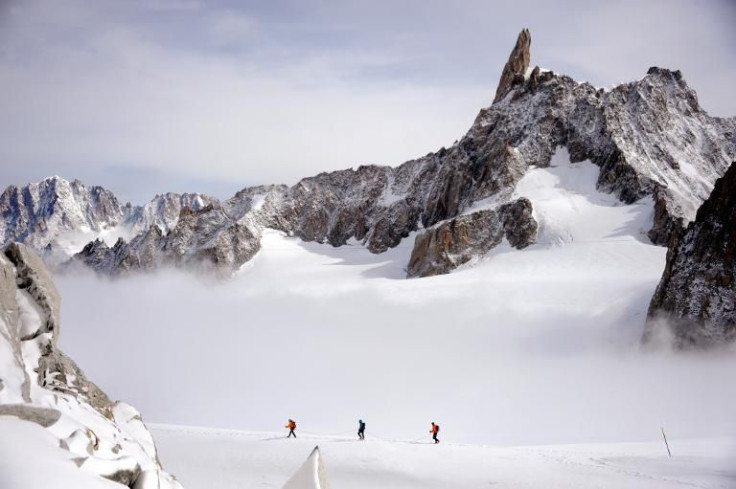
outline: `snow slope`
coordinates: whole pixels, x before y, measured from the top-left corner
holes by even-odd
[[[566,147],[559,147],[553,156],[549,168],[531,168],[518,183],[512,198],[527,197],[533,202],[535,219],[539,222],[538,243],[542,245],[552,244],[621,245],[617,243],[645,244],[640,249],[643,254],[650,248],[646,233],[652,226],[653,201],[649,196],[631,205],[625,205],[612,195],[592,191],[598,176],[599,169],[588,161],[572,164]]]
[[[7,416],[0,416],[0,432],[2,436],[0,443],[0,486],[4,489],[68,488],[81,489],[120,489],[120,485],[98,476],[91,472],[80,470],[73,461],[73,455],[59,448],[59,439],[47,430],[34,423],[23,421]]]
[[[280,488],[299,467],[314,446],[319,445],[331,488],[431,489],[492,487],[505,488],[606,488],[655,489],[685,487],[732,489],[736,475],[736,439],[668,439],[674,455],[669,459],[663,442],[511,447],[483,446],[443,443],[435,446],[427,436],[417,441],[385,440],[367,433],[365,442],[357,441],[357,437],[304,435],[294,440],[285,439],[283,433],[257,433],[158,426],[154,430],[165,465],[173,469],[187,489],[202,489],[215,487],[219,489]]]
[[[691,355],[640,351],[639,344],[648,303],[662,272],[666,249],[649,245],[641,234],[651,217],[651,206],[643,201],[627,207],[595,190],[595,171],[589,163],[570,164],[560,150],[550,168],[530,170],[516,190],[532,200],[540,226],[540,241],[520,252],[502,244],[484,258],[449,275],[406,281],[404,267],[412,247],[408,243],[375,256],[360,246],[334,247],[301,241],[276,232],[265,232],[262,250],[231,281],[200,283],[173,271],[112,281],[89,276],[64,276],[57,281],[64,301],[62,346],[112,397],[127,399],[145,413],[147,422],[222,427],[270,432],[294,417],[303,431],[318,434],[351,433],[359,417],[367,421],[369,433],[387,439],[415,440],[426,435],[431,420],[442,425],[443,450],[465,454],[462,444],[507,446],[573,443],[626,443],[576,449],[571,463],[583,458],[585,470],[606,480],[615,469],[588,461],[597,451],[624,458],[632,441],[658,442],[662,425],[675,440],[693,437],[736,437],[736,385],[732,381],[736,358],[733,354]],[[186,486],[194,457],[202,457],[196,468],[216,477],[230,477],[233,464],[272,485],[297,469],[318,439],[262,463],[253,449],[254,462],[234,462],[229,456],[247,452],[201,437],[188,438],[159,431],[162,456]],[[386,445],[366,460],[386,459],[375,480],[425,481],[421,468],[437,460],[392,461],[393,445]],[[538,480],[555,480],[554,469],[566,466],[562,462],[550,464],[534,449],[526,449],[506,473],[524,472],[527,463],[551,470]],[[647,458],[662,451],[654,445],[621,471],[652,473],[660,469]],[[506,449],[466,448],[480,458],[486,449],[501,457]],[[461,473],[466,467],[459,454],[448,472]],[[327,446],[324,452],[328,473],[336,454]],[[349,475],[339,475],[333,486],[348,486]],[[479,477],[500,480],[502,474],[485,472]],[[363,473],[355,469],[354,488]],[[703,469],[705,479],[719,473]],[[289,462],[288,471],[273,466]],[[405,467],[415,462],[416,473]]]

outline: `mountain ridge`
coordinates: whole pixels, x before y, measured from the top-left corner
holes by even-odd
[[[164,219],[140,219],[114,246],[89,239],[73,259],[100,272],[113,275],[141,269],[146,270],[168,265],[212,269],[227,276],[259,252],[261,232],[269,227],[303,239],[340,246],[354,238],[374,253],[382,253],[416,232],[415,248],[432,226],[451,223],[476,202],[489,198],[501,206],[509,203],[515,185],[530,167],[546,167],[557,147],[566,146],[573,162],[589,160],[599,167],[598,189],[614,194],[626,205],[650,195],[654,200],[654,220],[648,236],[655,244],[666,245],[693,217],[736,153],[736,119],[711,118],[698,104],[695,92],[686,84],[680,72],[652,67],[642,79],[605,90],[539,68],[529,69],[531,35],[523,29],[503,73],[495,102],[481,110],[466,135],[453,145],[394,167],[368,165],[306,177],[293,186],[271,185],[245,188],[223,202],[212,199],[197,206],[169,198]],[[453,255],[480,255],[489,250],[455,240],[452,249],[437,245],[413,261],[446,264],[438,267],[416,265],[427,272],[408,275],[421,276],[448,272],[455,268]],[[465,224],[478,227],[480,241],[487,243],[484,216],[477,221],[464,217]],[[534,203],[518,226],[533,230]],[[13,229],[12,213],[0,204],[8,229]],[[535,240],[532,232],[517,247],[524,247]],[[6,231],[6,241],[15,237]]]

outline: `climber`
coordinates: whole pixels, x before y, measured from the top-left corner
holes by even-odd
[[[294,431],[296,427],[296,423],[293,419],[289,419],[286,426],[285,427],[290,429],[290,431],[288,435],[287,434],[287,438],[293,435],[296,439],[296,435]]]
[[[433,435],[433,439],[435,444],[439,443],[440,441],[437,437],[438,433],[440,429],[439,425],[434,422],[432,422],[432,426],[430,431]]]
[[[360,440],[364,440],[365,438],[364,439],[365,426],[366,426],[365,422],[361,419],[360,421],[359,419],[359,424],[358,435]]]

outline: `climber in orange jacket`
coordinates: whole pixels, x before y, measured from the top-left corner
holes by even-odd
[[[430,423],[432,424],[431,428],[430,433],[432,433],[434,442],[436,445],[440,441],[437,437],[440,428],[438,424],[435,424],[435,422]]]
[[[290,429],[290,431],[288,435],[287,434],[287,438],[292,436],[293,435],[296,439],[296,435],[294,431],[296,427],[296,423],[293,419],[289,419],[286,426],[285,427]]]

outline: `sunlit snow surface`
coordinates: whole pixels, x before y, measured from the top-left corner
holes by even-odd
[[[557,452],[525,450],[500,472],[479,472],[459,487],[477,487],[513,477],[515,471],[540,470],[534,488],[544,479],[566,488],[560,464],[573,467],[582,460],[589,477],[583,487],[640,487],[626,484],[595,485],[620,470],[606,458],[626,459],[631,441],[659,442],[661,425],[676,439],[717,436],[736,439],[736,355],[729,353],[702,355],[640,352],[639,342],[648,303],[663,271],[666,249],[649,245],[644,233],[650,226],[652,207],[650,199],[628,206],[595,191],[596,168],[589,163],[570,164],[561,151],[548,169],[532,169],[519,184],[515,194],[531,198],[540,227],[539,242],[519,252],[503,244],[483,258],[445,276],[407,280],[404,276],[414,237],[386,253],[374,256],[358,245],[335,248],[266,232],[262,251],[231,280],[224,283],[202,282],[185,273],[167,272],[112,281],[70,275],[57,280],[63,298],[61,346],[110,395],[136,405],[149,422],[272,432],[293,417],[305,433],[324,434],[352,432],[360,417],[368,422],[368,432],[383,439],[414,440],[427,437],[431,420],[441,424],[442,447],[368,444],[363,448],[332,440],[323,449],[327,468],[337,470],[335,487],[433,487],[430,476],[442,453],[451,454],[440,488],[478,463],[493,471],[510,449],[466,447],[456,444],[511,445],[626,442],[622,445],[571,448],[574,454],[551,463]],[[278,487],[277,478],[298,468],[316,442],[286,444],[225,436],[234,446],[202,433],[158,432],[164,465],[188,487],[210,487],[187,484],[193,458],[202,457],[195,470],[221,477],[226,487]],[[624,463],[620,471],[647,474],[661,470],[659,461],[649,465],[648,457],[661,456],[660,448],[647,445],[642,460]],[[708,481],[723,481],[709,462],[694,462],[704,487],[725,487]],[[380,461],[379,469],[369,469],[374,483],[352,466],[352,450],[367,450],[357,460]],[[642,487],[651,487],[673,475],[666,467],[660,478]],[[723,454],[736,465],[736,452]],[[688,447],[697,459],[697,443]]]
[[[313,447],[318,444],[331,488],[372,489],[524,488],[566,489],[571,488],[630,489],[659,489],[685,487],[731,489],[736,479],[736,467],[733,463],[736,443],[725,439],[669,439],[673,457],[669,459],[664,442],[506,447],[432,443],[428,435],[421,440],[410,441],[382,439],[367,432],[365,441],[358,441],[357,437],[304,435],[296,440],[284,438],[283,434],[255,433],[194,429],[160,426],[153,430],[166,465],[191,489],[280,488],[300,466]]]

